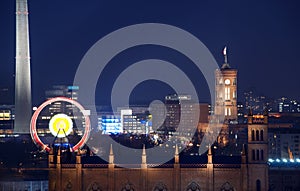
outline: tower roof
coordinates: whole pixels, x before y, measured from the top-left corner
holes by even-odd
[[[230,69],[231,69],[230,65],[227,63],[223,63],[222,68],[221,66],[221,70]]]
[[[223,50],[224,60],[224,62],[221,68],[221,70],[231,69],[231,68],[228,62],[227,53],[227,47],[225,46]]]

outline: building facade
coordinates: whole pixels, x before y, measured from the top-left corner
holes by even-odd
[[[49,190],[89,190],[113,191],[117,190],[124,191],[180,191],[178,190],[191,191],[203,190],[212,191],[237,191],[241,190],[246,191],[259,191],[268,190],[268,175],[267,152],[267,116],[249,116],[248,133],[248,146],[244,148],[240,156],[224,157],[226,156],[214,156],[209,146],[208,152],[204,155],[197,156],[183,155],[178,153],[178,149],[176,146],[174,157],[170,162],[163,164],[147,164],[147,157],[145,147],[142,151],[140,164],[132,164],[132,168],[122,168],[115,164],[115,157],[112,146],[109,150],[108,163],[101,159],[95,160],[95,156],[81,156],[78,151],[75,162],[63,163],[64,154],[59,150],[56,152],[50,152],[49,157]]]

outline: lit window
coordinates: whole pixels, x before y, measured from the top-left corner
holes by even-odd
[[[233,97],[235,100],[236,96],[236,91],[234,91],[233,93]]]
[[[225,87],[225,100],[230,100],[230,88],[229,87]]]

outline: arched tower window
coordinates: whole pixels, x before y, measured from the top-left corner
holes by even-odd
[[[251,132],[251,140],[254,141],[255,141],[255,131],[253,129]]]
[[[191,182],[188,186],[186,190],[187,191],[200,191],[201,190],[199,185],[195,182]]]
[[[260,160],[259,155],[259,150],[256,150],[256,159],[259,160]]]
[[[259,141],[259,130],[256,130],[256,141]]]
[[[256,191],[261,191],[261,182],[258,178],[256,181]]]
[[[255,150],[253,148],[252,153],[252,160],[255,160]]]
[[[261,154],[261,160],[264,160],[264,150],[260,150]]]
[[[229,87],[225,87],[225,100],[230,100],[230,88]]]
[[[264,141],[263,130],[260,130],[260,140],[263,141]]]

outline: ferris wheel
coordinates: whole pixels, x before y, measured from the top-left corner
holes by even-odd
[[[83,147],[87,140],[91,129],[90,124],[89,112],[83,108],[83,106],[76,101],[72,99],[65,97],[56,97],[48,100],[41,104],[36,110],[33,115],[31,119],[30,128],[30,133],[33,141],[45,151],[50,151],[50,148],[56,144],[66,144],[71,151],[76,151],[82,147]]]

